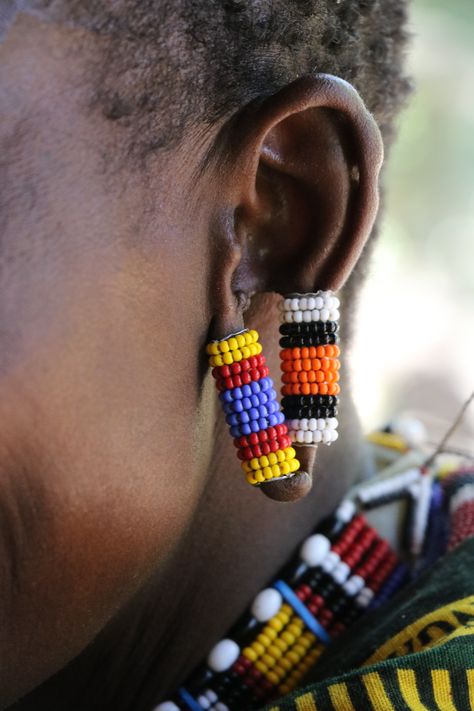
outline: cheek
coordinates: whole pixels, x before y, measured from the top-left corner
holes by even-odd
[[[191,520],[207,478],[215,399],[210,377],[203,379],[202,361],[199,356],[202,336],[206,331],[205,315],[199,312],[200,299],[182,298],[181,303],[158,303],[151,299],[147,281],[133,279],[130,270],[103,283],[66,295],[42,338],[35,338],[35,347],[25,349],[1,382],[0,421],[5,448],[16,451],[15,460],[42,491],[42,502],[36,499],[37,520],[35,540],[24,553],[19,592],[11,612],[16,628],[10,643],[18,649],[18,655],[27,653],[27,645],[37,653],[31,668],[32,679],[39,679],[77,654],[118,608],[173,551]],[[173,293],[172,279],[162,283],[161,295]],[[23,497],[33,496],[34,485],[23,490]],[[48,654],[38,655],[47,640]]]

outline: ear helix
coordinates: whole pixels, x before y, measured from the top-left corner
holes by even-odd
[[[311,477],[316,448],[319,443],[330,444],[337,439],[337,408],[339,389],[339,349],[337,342],[339,300],[329,291],[311,294],[294,294],[283,298],[281,304],[281,337],[282,401],[280,406],[256,330],[245,330],[230,334],[223,339],[210,342],[206,348],[223,408],[247,481],[271,498],[282,501],[295,500],[306,494],[311,488]]]

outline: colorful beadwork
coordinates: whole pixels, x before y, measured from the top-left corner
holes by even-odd
[[[271,480],[292,477],[301,468],[284,419],[262,350],[257,330],[246,330],[239,333],[230,335],[225,339],[209,343],[206,349],[228,425],[248,482],[252,485],[257,486]]]
[[[268,701],[293,690],[331,642],[370,607],[375,607],[394,593],[406,578],[406,569],[390,547],[355,509],[353,503],[345,500],[331,518],[303,542],[298,555],[285,568],[285,575],[276,579],[256,596],[249,610],[228,635],[214,646],[204,664],[188,679],[175,698],[157,706],[156,711],[172,711],[212,709],[216,711],[256,708]]]
[[[287,296],[281,303],[281,321],[280,332],[282,383],[282,407],[292,441],[297,444],[314,445],[321,443],[330,444],[338,438],[337,410],[339,387],[340,350],[337,344],[337,335],[339,315],[339,299],[330,292],[321,291],[313,294]]]
[[[418,563],[410,569],[380,536],[361,513],[357,513],[354,501],[346,498],[331,517],[303,542],[298,553],[269,585],[257,594],[249,609],[210,652],[207,659],[185,682],[173,699],[159,704],[154,711],[233,711],[258,708],[277,697],[290,693],[302,680],[333,639],[342,634],[364,613],[385,603],[407,582],[414,579],[429,564],[474,534],[474,468],[452,469],[446,472],[413,467],[357,488],[353,493],[362,507],[369,508],[377,501],[393,500],[405,496],[407,491],[423,483],[423,510],[429,497],[429,514],[423,527],[424,533]],[[412,549],[411,541],[405,541],[405,548]],[[255,446],[248,437],[247,446]]]

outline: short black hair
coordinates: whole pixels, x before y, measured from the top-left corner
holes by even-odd
[[[255,98],[271,95],[296,78],[318,72],[334,74],[353,83],[374,115],[387,142],[392,133],[392,121],[409,88],[402,61],[406,43],[406,0],[104,0],[22,0],[21,5],[52,20],[85,28],[105,38],[103,54],[91,72],[94,79],[93,102],[109,119],[120,122],[127,128],[133,145],[143,155],[178,142],[186,128],[197,122],[210,124],[237,111]]]

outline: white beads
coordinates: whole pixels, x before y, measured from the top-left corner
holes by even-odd
[[[348,499],[344,499],[341,503],[336,510],[335,515],[336,518],[343,523],[347,523],[351,520],[354,515],[356,511],[356,505],[353,500]]]
[[[283,603],[282,595],[275,588],[268,588],[261,591],[255,598],[252,604],[251,611],[252,615],[260,622],[265,622],[269,620],[278,613]]]
[[[364,587],[357,596],[356,601],[357,604],[362,607],[368,607],[374,596],[373,592],[369,587]]]
[[[237,659],[240,653],[240,649],[236,642],[230,639],[223,639],[215,645],[209,654],[207,660],[208,665],[212,671],[218,672],[222,672],[230,668]]]
[[[206,689],[204,693],[200,695],[197,699],[198,703],[202,709],[207,710],[212,708],[214,710],[218,707],[214,705],[218,701],[218,697],[216,693],[211,689]],[[224,706],[223,704],[220,705]]]
[[[353,575],[344,583],[343,587],[345,591],[349,596],[354,597],[363,589],[365,585],[365,581],[362,577],[357,575]]]
[[[348,564],[343,561],[339,561],[332,571],[332,576],[335,581],[341,586],[348,578],[351,570]]]
[[[322,569],[327,573],[331,573],[340,562],[340,556],[336,553],[334,551],[330,551],[324,559],[321,564]]]
[[[180,711],[179,707],[173,702],[171,701],[164,701],[154,708],[153,711]]]
[[[325,419],[321,418],[317,419],[313,418],[309,419],[296,419],[288,420],[287,423],[290,438],[297,444],[315,444],[322,443],[329,444],[337,440],[338,436],[337,428],[338,424],[338,419],[334,417]]]
[[[288,323],[294,322],[296,323],[316,321],[335,321],[339,320],[339,312],[340,300],[330,291],[321,291],[314,294],[307,294],[284,299],[282,303],[281,308],[285,315],[284,320]],[[289,318],[286,314],[290,314]]]
[[[304,563],[305,563],[310,567],[314,567],[322,563],[322,562],[328,555],[330,551],[330,543],[329,539],[321,534],[314,534],[305,540],[300,549],[300,556]]]

